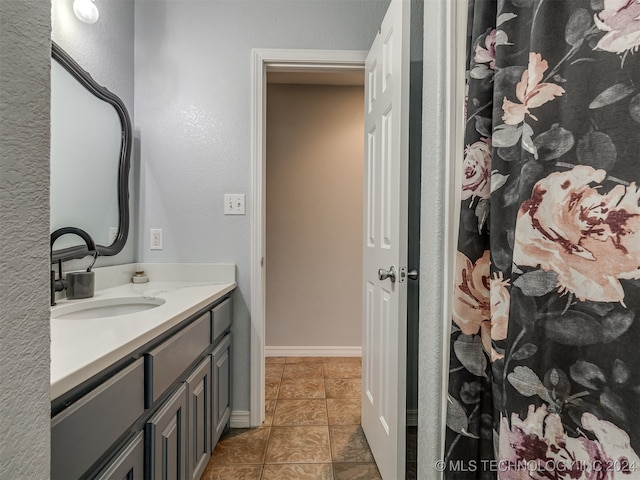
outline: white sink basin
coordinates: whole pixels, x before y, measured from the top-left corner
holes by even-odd
[[[75,303],[71,303],[53,307],[51,313],[51,318],[55,319],[70,320],[77,320],[110,317],[140,312],[157,307],[165,303],[164,299],[153,297],[141,297],[132,296],[128,297],[121,297],[98,299]]]

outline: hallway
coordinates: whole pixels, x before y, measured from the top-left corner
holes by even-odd
[[[374,480],[381,479],[360,425],[361,361],[360,357],[267,357],[266,362],[266,417],[262,427],[255,429],[233,429],[220,440],[202,477],[203,480]]]

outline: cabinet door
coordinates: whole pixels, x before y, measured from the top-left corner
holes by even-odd
[[[212,353],[213,361],[212,365],[213,371],[213,407],[212,422],[213,420],[211,450],[213,450],[216,444],[230,419],[231,407],[231,334],[228,334],[221,340]]]
[[[186,480],[187,476],[186,450],[187,416],[187,405],[186,384],[182,383],[178,389],[163,405],[160,409],[147,423],[147,436],[149,444],[148,469],[148,478],[156,480]]]
[[[144,480],[144,432],[139,432],[122,450],[110,463],[109,465],[96,476],[95,480]]]
[[[207,356],[198,366],[186,381],[188,394],[188,439],[187,446],[188,478],[198,480],[204,471],[211,455],[211,375],[211,356]]]

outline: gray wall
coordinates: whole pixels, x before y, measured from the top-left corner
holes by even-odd
[[[50,451],[49,357],[49,254],[48,249],[49,227],[49,95],[50,91],[49,68],[50,4],[39,0],[1,0],[0,5],[0,225],[2,232],[0,248],[0,478],[46,480],[49,476]]]
[[[266,297],[265,346],[361,347],[362,340],[362,269],[364,121],[364,86],[269,84],[267,88],[266,165]]]
[[[52,32],[50,37],[69,54],[99,83],[120,97],[127,107],[130,117],[134,122],[134,0],[113,0],[96,2],[100,13],[99,20],[93,24],[86,24],[78,20],[72,10],[73,0],[52,0],[51,5]],[[99,258],[95,266],[102,266],[129,263],[136,261],[137,233],[139,223],[137,207],[139,162],[138,164],[135,147],[131,158],[130,191],[130,223],[129,238],[124,249],[116,256]],[[87,259],[66,263],[65,269],[86,267]]]
[[[136,3],[135,22],[135,96],[136,128],[140,130],[142,228],[140,238],[140,262],[232,262],[237,264],[238,289],[234,299],[234,410],[249,410],[250,296],[250,211],[244,216],[223,216],[223,193],[245,193],[250,206],[251,110],[251,49],[256,48],[276,48],[368,50],[388,5],[388,0],[292,1],[178,1],[142,0]],[[164,250],[152,251],[148,250],[149,228],[162,228],[164,232]]]

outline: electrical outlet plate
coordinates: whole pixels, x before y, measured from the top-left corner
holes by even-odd
[[[163,238],[162,229],[150,229],[150,250],[163,250]]]
[[[224,194],[224,215],[245,215],[245,194]]]

